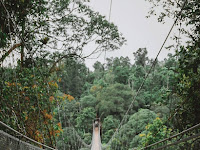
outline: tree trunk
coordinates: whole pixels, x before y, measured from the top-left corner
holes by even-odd
[[[24,64],[23,66],[24,62],[24,44],[26,43],[23,43],[23,41],[21,41],[23,44],[22,43],[21,50],[21,68],[23,68]],[[24,17],[22,24],[22,40],[23,40],[24,40],[24,36],[25,26],[25,19]]]

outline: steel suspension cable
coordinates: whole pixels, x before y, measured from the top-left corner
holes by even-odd
[[[111,18],[112,6],[112,0],[110,0],[110,4],[109,15],[109,22]]]
[[[167,35],[156,56],[156,57],[153,62],[150,68],[150,69],[146,75],[142,83],[138,89],[135,96],[134,96],[133,100],[130,105],[122,120],[119,125],[117,129],[109,141],[108,144],[109,145],[112,141],[115,136],[119,131],[122,125],[127,117],[128,113],[132,107],[134,102],[135,102],[136,99],[144,85],[145,82],[151,72],[154,68],[157,62],[158,57],[160,54],[163,48],[171,33],[179,18],[179,17],[181,14],[187,2],[187,0],[185,0],[185,1],[180,11],[176,17],[176,18]]]
[[[169,137],[159,141],[145,147],[139,150],[145,150],[143,149],[149,148],[156,145],[160,143],[164,143],[163,142],[171,140],[171,139],[184,134],[195,129],[200,128],[200,123],[198,124],[193,126],[177,134],[173,135]],[[192,139],[190,138],[190,137],[186,139],[188,140]],[[198,136],[200,135],[198,134],[197,134]]]
[[[157,150],[164,149],[171,146],[176,145],[183,142],[186,142],[192,139],[200,137],[200,133],[198,133],[196,134],[191,136],[178,141],[168,144],[165,145],[158,148],[152,150]]]

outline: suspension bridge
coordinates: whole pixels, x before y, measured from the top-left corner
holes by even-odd
[[[44,149],[49,150],[58,150],[55,148],[53,148],[46,145],[38,142],[30,138],[11,128],[7,125],[0,121],[0,125],[5,127],[11,131],[15,132],[15,137],[5,132],[1,130],[0,131],[0,150],[40,150]],[[140,150],[150,149],[155,150],[159,150],[163,149],[170,148],[170,147],[176,149],[178,144],[180,144],[191,140],[198,139],[200,136],[200,132],[195,132],[191,135],[191,131],[199,131],[200,127],[200,123],[187,129],[177,134],[171,136],[167,138],[146,146],[146,147],[139,149]],[[83,142],[82,146],[78,147],[78,150],[86,149],[91,150],[105,150],[109,147],[109,143],[106,145],[102,146],[101,141],[100,131],[101,125],[100,121],[95,120],[93,124],[93,132],[92,141],[90,145],[88,145]],[[189,132],[190,132],[191,136],[183,136]],[[200,148],[200,143],[198,143],[196,149]],[[118,148],[113,148],[114,150],[118,150]],[[65,150],[65,147],[61,149]],[[16,138],[17,135],[18,138]],[[38,146],[33,146],[36,145]]]
[[[101,123],[99,119],[94,120],[91,124],[92,131],[92,140],[90,145],[86,144],[84,141],[72,125],[70,125],[71,129],[69,133],[72,134],[72,139],[70,142],[76,141],[73,146],[70,146],[70,143],[65,143],[65,136],[69,135],[61,135],[62,141],[59,148],[57,146],[53,147],[47,146],[45,142],[41,143],[37,141],[32,139],[26,135],[26,131],[22,127],[22,131],[24,130],[24,134],[12,128],[4,122],[0,121],[0,150],[40,150],[44,149],[49,150],[55,150],[59,149],[64,150],[85,150],[83,149],[90,150],[119,150],[120,148],[113,144],[116,139],[116,137],[121,136],[120,130],[123,125],[128,119],[128,114],[132,107],[135,100],[143,86],[150,73],[154,68],[158,57],[168,38],[173,28],[177,21],[179,15],[178,15],[168,34],[155,59],[150,69],[134,97],[133,100],[121,121],[118,127],[111,138],[105,146],[101,142]],[[159,141],[152,144],[147,145],[139,150],[151,149],[155,150],[171,148],[174,149],[178,148],[178,145],[191,140],[195,143],[196,139],[199,139],[200,135],[199,128],[200,130],[200,124],[189,127],[185,130],[181,132],[177,133]],[[8,16],[13,24],[16,25],[6,8],[2,0],[0,0],[6,11]],[[60,106],[58,102],[57,106],[58,112],[58,117],[62,126],[60,111]],[[25,47],[29,49],[24,40],[20,35],[18,35]],[[174,110],[176,111],[168,119],[168,121],[176,114],[178,110]],[[39,114],[40,115],[43,113],[38,104]],[[15,29],[16,35],[19,32],[17,26]],[[197,143],[197,148],[200,148],[200,143]],[[32,64],[33,68],[39,66],[34,66],[37,64]],[[15,122],[20,122],[15,118]],[[189,136],[185,134],[190,133],[190,136]],[[37,96],[39,91],[36,91]],[[13,112],[14,116],[17,115]],[[178,13],[180,14],[182,10]],[[33,70],[35,75],[34,68]],[[18,101],[20,103],[19,98]],[[110,21],[110,14],[109,19]],[[111,1],[112,6],[112,0]],[[110,9],[111,12],[111,6]],[[70,124],[70,122],[67,123]],[[183,6],[184,7],[185,3]]]

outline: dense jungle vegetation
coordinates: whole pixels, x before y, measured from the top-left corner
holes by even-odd
[[[91,55],[119,49],[126,41],[115,25],[107,21],[104,16],[90,9],[86,2],[75,2],[67,0],[53,1],[19,0],[15,1],[7,0],[1,0],[0,5],[0,99],[0,120],[20,132],[37,141],[59,149],[77,150],[82,140],[89,145],[92,139],[92,121],[99,116],[101,120],[101,139],[103,146],[108,143],[119,126],[122,119],[126,118],[119,130],[107,149],[115,149],[124,150],[141,148],[182,131],[200,122],[200,51],[200,38],[199,34],[200,28],[200,5],[199,0],[188,1],[180,14],[180,9],[185,1],[181,0],[176,1],[148,0],[152,5],[149,16],[157,14],[159,22],[164,22],[166,17],[176,18],[179,13],[176,25],[185,24],[179,28],[181,34],[188,37],[188,42],[184,45],[180,45],[170,47],[176,54],[168,54],[167,58],[162,61],[152,59],[148,57],[148,49],[143,48],[133,51],[134,63],[131,62],[129,57],[115,57],[107,58],[104,64],[98,61],[93,66],[93,72],[85,65],[84,60]],[[200,148],[198,138],[182,144],[173,149],[182,149],[186,148],[196,149]],[[96,44],[95,48],[86,54],[88,44]],[[4,126],[0,125],[0,129],[11,133]],[[162,7],[163,11],[156,12],[156,7]],[[144,80],[144,85],[138,94],[137,92]],[[154,68],[146,79],[152,65]],[[130,108],[129,114],[125,113]],[[175,35],[174,40],[179,38]]]

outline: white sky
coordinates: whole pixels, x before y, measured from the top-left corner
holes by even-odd
[[[142,0],[113,0],[112,10],[111,15],[111,22],[118,26],[120,32],[123,34],[127,41],[127,44],[117,51],[107,53],[105,57],[112,57],[110,56],[117,57],[124,56],[124,57],[128,56],[131,60],[132,64],[134,62],[133,53],[140,48],[146,47],[148,51],[149,58],[155,58],[161,46],[171,27],[173,23],[173,20],[168,19],[166,24],[158,23],[156,17],[151,17],[147,19],[146,17],[150,8],[149,2]],[[91,0],[90,3],[91,7],[96,11],[100,12],[100,14],[104,15],[108,20],[109,16],[110,0]],[[93,65],[97,60],[104,63],[104,53],[97,59],[86,59],[86,64],[91,70]],[[158,59],[161,60],[165,58],[169,52],[169,50],[163,49],[163,50]],[[169,39],[165,46],[169,46],[173,42],[172,39]],[[172,32],[178,33],[178,32],[175,28]],[[174,53],[171,50],[170,53]],[[174,34],[172,33],[171,37]]]

